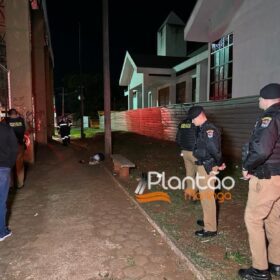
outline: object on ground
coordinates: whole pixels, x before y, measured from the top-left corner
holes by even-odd
[[[105,157],[103,153],[98,153],[94,154],[91,158],[90,156],[89,165],[96,165],[98,164],[105,159]]]
[[[99,162],[104,160],[105,158],[104,154],[102,153],[98,153],[94,154],[91,158],[90,156],[90,161],[98,161]]]

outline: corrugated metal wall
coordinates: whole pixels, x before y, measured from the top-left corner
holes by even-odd
[[[260,114],[262,112],[258,108],[258,96],[241,98],[220,101],[200,103],[198,104],[204,107],[210,121],[211,121],[222,130],[222,137],[223,155],[232,156],[236,158],[240,158],[242,145],[247,141],[254,126],[256,119]],[[112,129],[114,130],[129,131],[156,138],[174,141],[176,135],[178,123],[183,119],[184,119],[189,108],[193,104],[177,104],[172,106],[162,107],[158,107],[133,110],[112,113]],[[101,118],[100,123],[101,127],[103,127],[103,118]]]

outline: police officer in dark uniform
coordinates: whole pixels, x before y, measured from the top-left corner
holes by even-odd
[[[12,183],[18,187],[16,188],[23,188],[24,186],[25,169],[24,166],[24,155],[26,147],[25,144],[24,137],[26,129],[24,120],[17,111],[17,110],[13,108],[8,111],[8,116],[5,120],[5,121],[14,131],[18,141],[18,150],[15,168],[14,173],[15,173],[12,178],[12,180],[17,181]]]
[[[63,116],[61,120],[60,120],[58,124],[59,130],[60,135],[62,140],[63,145],[66,146],[70,143],[70,132],[72,123],[71,122],[66,116]]]
[[[194,106],[189,109],[188,116],[196,127],[198,127],[196,142],[193,153],[195,158],[197,159],[196,163],[197,167],[197,186],[199,190],[201,203],[203,211],[203,220],[197,220],[198,225],[203,226],[203,229],[195,232],[195,235],[201,237],[211,237],[217,235],[217,227],[216,206],[214,194],[215,192],[215,176],[218,172],[218,170],[223,170],[225,167],[222,160],[221,145],[221,137],[220,132],[215,125],[208,121],[202,106]]]
[[[181,155],[183,156],[186,172],[186,176],[193,179],[193,181],[187,180],[187,187],[185,190],[185,199],[190,198],[188,199],[196,200],[195,197],[196,191],[196,187],[194,183],[197,170],[197,167],[195,163],[197,159],[193,155],[193,151],[196,139],[196,134],[197,128],[192,123],[192,119],[187,118],[181,122],[178,126],[176,137],[176,141],[181,150]]]
[[[280,84],[269,84],[260,90],[259,106],[264,112],[257,121],[249,142],[249,144],[244,147],[248,147],[243,151],[243,174],[244,178],[249,179],[249,190],[248,199],[245,212],[245,221],[249,237],[249,242],[252,255],[252,267],[248,269],[243,269],[239,270],[239,276],[243,279],[271,279],[270,272],[280,277]],[[268,249],[267,246],[267,239],[268,241]]]

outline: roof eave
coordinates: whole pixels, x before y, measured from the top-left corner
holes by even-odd
[[[128,86],[129,84],[129,80],[128,82],[127,75],[128,75],[127,71],[130,71],[127,68],[129,64],[130,64],[136,72],[137,68],[131,56],[128,51],[127,51],[125,56],[123,64],[119,81],[119,85],[122,86]]]
[[[242,4],[243,4],[244,0],[198,0],[190,17],[185,27],[184,32],[184,38],[186,41],[207,42],[211,42],[216,40],[225,34],[224,33]]]

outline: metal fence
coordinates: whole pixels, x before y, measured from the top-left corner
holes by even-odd
[[[253,97],[238,98],[220,101],[214,101],[195,103],[204,107],[209,120],[221,129],[222,133],[222,142],[223,154],[227,156],[231,156],[237,159],[241,157],[241,147],[248,139],[258,116],[262,113],[258,107],[258,96],[251,96]],[[160,139],[174,141],[176,135],[178,123],[185,118],[188,110],[193,104],[176,104],[164,107],[157,107],[117,112],[112,112],[111,116],[112,130],[121,131],[128,131]],[[100,117],[100,127],[104,128],[104,118]]]

